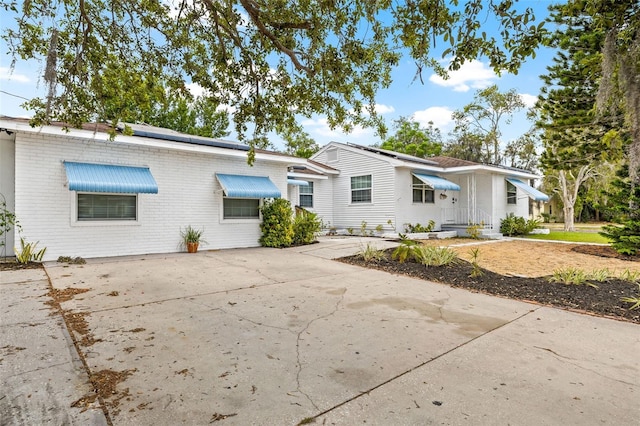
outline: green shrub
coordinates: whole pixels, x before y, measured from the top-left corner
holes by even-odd
[[[564,284],[569,285],[587,285],[598,289],[598,286],[594,284],[589,282],[589,276],[582,270],[575,268],[564,268],[554,270],[553,275],[549,279],[550,282],[555,282]]]
[[[627,220],[622,223],[622,226],[612,225],[603,226],[603,230],[600,234],[612,240],[611,245],[618,253],[628,255],[635,255],[640,252],[640,220]]]
[[[407,239],[406,238],[401,240],[400,245],[393,251],[392,255],[392,259],[397,260],[401,263],[404,263],[408,259],[415,259],[415,250],[419,245],[418,241]]]
[[[522,217],[517,217],[511,212],[506,218],[501,220],[500,228],[500,232],[505,235],[509,236],[513,236],[524,235],[528,234],[535,229],[539,227],[541,222],[536,219],[532,219],[526,220]]]
[[[480,249],[478,248],[474,248],[470,250],[472,269],[470,276],[470,277],[475,278],[479,277],[483,275],[483,271],[479,265],[478,261],[480,254]]]
[[[292,241],[294,245],[304,245],[313,243],[316,239],[316,234],[322,230],[322,223],[317,214],[304,210],[295,216],[293,223],[293,239]]]
[[[373,245],[369,243],[365,246],[361,246],[360,250],[355,254],[362,258],[366,262],[383,260],[385,257],[384,252]]]
[[[46,251],[46,247],[36,251],[36,249],[38,242],[32,243],[27,243],[23,237],[20,237],[21,249],[13,248],[16,255],[16,259],[18,263],[25,264],[32,262],[40,262],[42,259]]]
[[[294,234],[293,227],[293,216],[291,206],[288,200],[281,198],[270,200],[266,200],[260,209],[262,216],[262,222],[260,226],[262,234],[259,240],[260,244],[265,247],[289,247],[292,243]]]
[[[473,225],[469,225],[466,229],[466,232],[469,238],[474,239],[479,239],[481,235],[481,230],[483,229],[484,225],[480,224],[471,224]]]
[[[435,226],[435,221],[431,220],[426,224],[428,225],[422,225],[419,223],[415,223],[417,224],[413,225],[409,223],[404,224],[404,232],[407,233],[424,233],[433,231],[433,230]]]
[[[426,266],[441,266],[451,264],[457,260],[457,254],[452,250],[446,247],[420,246],[414,247],[413,254],[414,258],[420,263]]]

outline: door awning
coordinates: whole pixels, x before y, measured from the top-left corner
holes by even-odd
[[[414,172],[411,174],[417,178],[425,184],[432,189],[443,190],[448,190],[459,191],[461,190],[460,186],[452,182],[440,177],[434,175],[430,175],[421,173]]]
[[[514,178],[506,178],[506,180],[515,186],[523,191],[532,199],[536,201],[549,201],[549,196],[536,189],[522,181],[518,179]]]
[[[287,183],[289,184],[287,185],[304,186],[309,186],[309,182],[307,181],[288,178]]]
[[[235,198],[281,198],[281,193],[277,186],[267,177],[224,174],[216,174],[216,177],[223,189],[225,196]]]
[[[71,162],[64,161],[64,164],[66,172],[69,190],[74,191],[115,193],[158,193],[158,186],[148,167],[135,167],[111,165]]]

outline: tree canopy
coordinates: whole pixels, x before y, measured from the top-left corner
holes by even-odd
[[[501,145],[501,127],[503,123],[510,124],[513,114],[526,106],[514,88],[504,93],[499,90],[498,85],[494,85],[477,91],[474,96],[474,101],[453,113],[453,118],[456,124],[456,128],[454,132],[463,135],[475,135],[474,140],[481,141],[481,162],[492,164],[501,164],[503,160]]]
[[[401,117],[394,122],[395,133],[382,142],[380,148],[424,158],[435,155],[439,155],[442,149],[441,135],[439,129],[435,128],[431,122],[427,128],[421,127],[419,122],[412,121],[406,117]]]
[[[418,77],[423,68],[431,66],[442,71],[433,53],[451,58],[450,67],[456,70],[465,60],[485,56],[496,71],[516,71],[523,60],[532,55],[544,32],[542,24],[533,24],[535,18],[532,8],[518,8],[513,0],[471,0],[449,4],[443,0],[372,1],[368,0],[310,0],[258,2],[254,0],[154,0],[140,1],[118,0],[25,0],[19,4],[11,0],[3,0],[4,19],[14,19],[3,34],[14,60],[38,59],[43,62],[43,78],[48,88],[47,96],[28,102],[35,114],[33,125],[58,120],[73,126],[91,120],[125,121],[139,109],[148,109],[168,93],[184,92],[190,83],[202,86],[209,103],[229,108],[239,140],[259,139],[272,130],[296,128],[296,118],[300,116],[325,115],[330,125],[348,131],[356,125],[376,126],[381,135],[386,129],[375,111],[375,93],[391,84],[391,72],[404,53],[415,62]],[[496,39],[481,30],[489,18],[501,29]]]

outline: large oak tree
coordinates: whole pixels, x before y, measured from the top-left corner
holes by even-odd
[[[391,84],[391,72],[404,54],[415,62],[417,74],[428,65],[439,69],[439,56],[451,58],[450,67],[455,70],[467,59],[485,56],[496,70],[516,71],[523,59],[532,56],[544,30],[536,21],[532,9],[519,7],[513,0],[473,0],[448,2],[443,0],[172,0],[59,0],[25,0],[20,3],[3,0],[4,19],[13,18],[3,36],[14,59],[39,59],[43,61],[43,77],[49,89],[47,96],[28,103],[35,113],[34,124],[59,120],[75,125],[92,120],[127,120],[136,108],[145,107],[162,98],[167,91],[184,91],[192,83],[200,85],[211,102],[227,107],[231,111],[235,129],[240,140],[260,139],[270,130],[296,129],[296,118],[318,114],[326,116],[330,125],[348,131],[356,125],[377,126],[381,134],[385,129],[375,110],[375,93]],[[482,27],[492,23],[498,28],[497,38],[487,34]],[[436,57],[431,52],[437,44]]]

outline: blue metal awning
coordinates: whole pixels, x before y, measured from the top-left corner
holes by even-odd
[[[216,178],[222,187],[224,192],[227,197],[242,198],[281,198],[281,192],[271,180],[267,177],[223,174],[216,174]]]
[[[135,167],[97,164],[70,162],[65,161],[64,164],[68,182],[69,190],[74,191],[117,193],[158,193],[158,186],[148,167]]]
[[[532,199],[536,201],[549,201],[549,196],[516,178],[506,178],[506,180],[518,188],[522,190]]]
[[[309,182],[308,181],[300,180],[289,178],[287,181],[288,185],[305,186],[309,186]]]
[[[440,177],[421,173],[413,172],[412,174],[421,181],[432,189],[460,191],[461,190],[460,186],[452,182]]]

